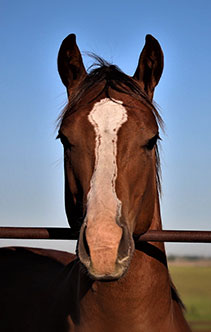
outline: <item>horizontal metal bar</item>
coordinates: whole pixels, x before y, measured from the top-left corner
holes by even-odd
[[[4,238],[23,239],[44,239],[49,240],[47,239],[58,240],[73,240],[77,239],[77,235],[72,232],[70,228],[52,228],[54,227],[46,228],[37,228],[15,227],[0,227],[0,238]]]
[[[0,227],[0,238],[26,239],[36,239],[69,240],[76,240],[78,235],[72,232],[70,228],[36,228],[14,227]],[[189,231],[163,230],[159,231],[151,230],[139,236],[136,240],[140,241],[159,242],[184,242],[205,243],[211,243],[211,231]]]
[[[177,242],[192,243],[190,242],[197,243],[211,243],[211,231],[188,231],[164,230],[159,231],[153,230],[152,230],[145,233],[138,238],[138,241],[162,242]]]

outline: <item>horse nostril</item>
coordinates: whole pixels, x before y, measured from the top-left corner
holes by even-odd
[[[86,226],[83,233],[83,240],[84,248],[88,256],[90,257],[90,252],[88,244],[86,238]]]
[[[122,235],[119,246],[118,251],[118,261],[126,260],[131,254],[134,248],[134,244],[129,232],[126,227],[122,227]]]

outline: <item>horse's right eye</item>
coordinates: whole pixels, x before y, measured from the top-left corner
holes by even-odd
[[[148,150],[152,150],[156,144],[158,139],[160,139],[159,134],[156,134],[155,136],[150,139],[146,145],[146,147]]]
[[[72,145],[70,143],[66,136],[65,136],[61,133],[59,133],[57,137],[57,139],[58,137],[63,145],[63,147],[67,149],[68,147],[70,149]]]

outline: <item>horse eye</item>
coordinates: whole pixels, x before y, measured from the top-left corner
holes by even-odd
[[[159,134],[156,135],[150,139],[146,145],[146,147],[148,150],[152,150],[155,145],[156,144],[158,139],[160,139]]]
[[[59,138],[62,144],[63,144],[64,148],[71,148],[71,145],[68,140],[66,136],[65,136],[61,133],[59,133],[57,137],[58,140]]]

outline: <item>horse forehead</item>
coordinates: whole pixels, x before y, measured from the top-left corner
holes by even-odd
[[[87,103],[87,107],[78,107],[77,111],[71,114],[65,119],[62,122],[60,129],[64,134],[77,136],[86,133],[86,136],[91,134],[90,129],[94,129],[96,135],[96,130],[102,130],[113,133],[117,133],[119,129],[123,130],[127,127],[128,130],[132,131],[137,128],[148,129],[153,131],[157,129],[157,123],[153,114],[149,107],[138,101],[130,100],[125,100],[122,98],[117,98],[120,96],[115,96],[115,98],[105,98],[99,99],[91,104]]]
[[[122,124],[126,122],[128,119],[127,111],[125,107],[123,106],[123,102],[118,100],[113,100],[106,98],[105,98],[97,102],[96,102],[91,110],[88,115],[88,119],[89,121],[93,126],[97,134],[102,133],[109,135],[107,134],[115,135],[118,131]]]
[[[156,133],[158,129],[158,125],[154,115],[150,108],[144,104],[138,101],[135,103],[133,99],[133,104],[126,102],[121,99],[114,99],[104,98],[99,101],[95,102],[90,109],[86,118],[90,124],[94,127],[95,133],[99,132],[100,130],[104,133],[119,134],[121,127],[121,133],[130,132],[130,137],[131,137],[141,130],[143,136],[152,133]]]

